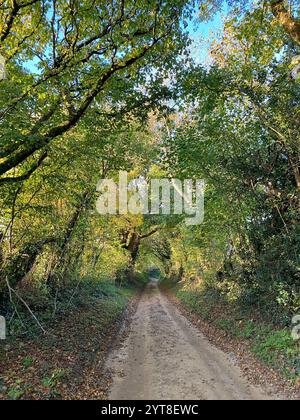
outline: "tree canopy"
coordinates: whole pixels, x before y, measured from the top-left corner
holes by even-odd
[[[21,292],[32,307],[49,306],[53,300],[86,279],[118,282],[135,281],[137,274],[157,266],[163,275],[177,280],[202,282],[217,290],[223,296],[246,306],[264,308],[278,322],[286,322],[291,313],[299,310],[300,246],[299,193],[300,189],[299,108],[300,88],[298,75],[300,34],[299,1],[215,1],[152,0],[146,1],[0,0],[0,53],[5,63],[5,77],[0,78],[0,303],[2,312],[9,313],[13,310],[8,286]],[[130,179],[141,177],[147,180],[154,178],[205,180],[205,220],[200,226],[186,226],[181,215],[127,215],[103,216],[96,213],[97,183],[102,178],[117,179],[119,171],[127,171]],[[191,51],[193,42],[191,26],[210,22],[221,11],[226,14],[222,33],[214,38],[209,53],[211,64],[199,63]]]

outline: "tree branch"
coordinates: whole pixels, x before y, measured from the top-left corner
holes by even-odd
[[[149,45],[144,46],[142,50],[137,55],[126,60],[112,65],[107,72],[102,75],[92,89],[87,94],[74,114],[70,116],[68,120],[57,126],[51,128],[46,134],[39,136],[38,141],[34,142],[31,141],[32,145],[15,153],[13,156],[7,158],[7,160],[0,164],[0,175],[2,175],[25,161],[29,157],[31,156],[37,151],[48,145],[54,139],[64,134],[77,124],[80,119],[82,118],[93,101],[100,92],[107,81],[116,73],[121,70],[131,66],[146,55],[146,54],[160,39],[156,39]]]
[[[42,164],[47,157],[48,156],[48,152],[47,151],[42,154],[37,162],[32,165],[32,166],[27,172],[20,176],[16,177],[12,177],[0,178],[0,184],[22,182],[30,178],[30,177]]]
[[[145,234],[140,236],[140,239],[145,239],[153,235],[159,231],[161,229],[158,227]]]
[[[300,45],[300,24],[292,15],[290,11],[286,8],[284,0],[270,0],[270,4],[273,15],[277,18],[280,24],[282,24],[286,31],[297,44]]]

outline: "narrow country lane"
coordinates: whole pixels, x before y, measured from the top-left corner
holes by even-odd
[[[207,340],[179,311],[160,291],[155,280],[151,280],[142,297],[137,310],[133,318],[129,334],[121,348],[114,350],[110,355],[106,366],[113,372],[113,383],[108,398],[112,400],[136,400],[151,399],[158,400],[162,399],[177,400],[193,399],[202,400],[247,400],[268,399],[267,395],[260,389],[252,386],[244,379],[240,370],[227,355],[210,344]]]

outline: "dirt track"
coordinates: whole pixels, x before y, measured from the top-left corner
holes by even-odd
[[[227,355],[212,345],[208,341],[178,310],[158,289],[157,284],[154,279],[148,286],[140,301],[137,311],[134,315],[128,336],[120,348],[114,350],[109,357],[107,366],[113,373],[113,382],[108,399],[115,400],[141,400],[146,399],[163,400],[183,400],[187,399],[206,400],[262,400],[270,398],[261,389],[252,387],[242,375],[241,371]]]

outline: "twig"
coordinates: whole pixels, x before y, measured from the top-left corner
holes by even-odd
[[[56,291],[54,301],[54,307],[52,315],[53,320],[54,319],[56,315],[57,307],[57,301],[58,293],[58,289],[56,289]]]
[[[20,300],[29,312],[39,327],[43,332],[45,334],[47,334],[46,330],[43,327],[37,318],[28,305],[24,299],[10,286],[8,279],[8,277],[6,277],[6,281],[9,292],[11,297],[12,297],[12,293],[14,293],[16,297]]]
[[[74,290],[73,291],[73,292],[66,306],[67,309],[70,306],[73,299],[75,295],[79,288],[80,282],[81,284],[81,280],[80,278]]]
[[[283,223],[287,234],[289,235],[289,230],[285,221],[279,208],[277,204],[275,204],[275,207]]]

